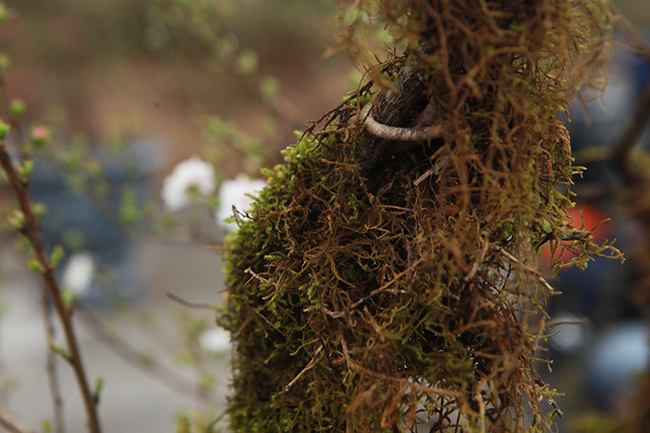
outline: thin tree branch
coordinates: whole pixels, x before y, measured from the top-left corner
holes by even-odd
[[[103,342],[122,360],[133,367],[146,373],[155,380],[164,386],[176,393],[193,399],[197,396],[194,387],[188,383],[187,379],[161,364],[153,362],[142,354],[138,349],[134,347],[125,340],[121,338],[116,338],[108,332],[104,323],[88,308],[82,304],[78,304],[80,309],[80,317],[85,323],[90,331],[94,334],[95,338]],[[206,398],[201,399],[208,403]]]
[[[57,356],[52,350],[47,350],[47,361],[46,359],[50,391],[53,403],[54,421],[54,429],[55,433],[65,433],[65,424],[63,412],[63,400],[60,389],[59,383],[59,379],[56,366]],[[54,320],[49,303],[47,292],[43,289],[41,292],[41,303],[46,331],[46,335],[48,348],[55,343],[55,333]]]
[[[635,170],[633,162],[630,156],[631,151],[638,143],[640,138],[650,121],[650,82],[649,80],[637,102],[631,121],[623,135],[613,147],[610,156],[615,166],[623,176],[628,185],[644,182],[642,176]],[[650,65],[650,46],[644,37],[631,21],[630,21],[616,5],[611,4],[618,16],[618,27],[632,44],[637,53],[641,55],[649,67]]]
[[[639,30],[629,19],[617,5],[613,1],[610,5],[617,15],[617,20],[616,22],[617,26],[626,37],[632,44],[637,53],[641,55],[650,66],[650,46],[643,35]]]
[[[20,208],[24,221],[23,225],[19,228],[19,232],[27,238],[34,251],[34,259],[39,267],[43,282],[51,297],[63,327],[65,338],[70,356],[70,363],[75,375],[82,397],[86,412],[89,431],[93,433],[100,433],[101,431],[97,408],[98,400],[96,395],[90,390],[75,331],[72,321],[72,311],[66,305],[63,299],[59,285],[54,273],[54,268],[50,263],[42,241],[37,220],[31,209],[31,201],[26,182],[17,173],[3,140],[0,144],[0,165],[4,171]]]
[[[49,386],[53,404],[54,422],[54,429],[55,433],[65,433],[65,426],[63,412],[63,399],[61,395],[56,365],[56,354],[51,350],[47,350],[46,361]],[[9,96],[7,94],[4,77],[0,76],[0,101],[10,126],[14,131],[17,148],[20,154],[22,162],[26,159],[25,150],[26,139],[19,121],[11,113]],[[41,288],[41,301],[47,341],[49,348],[54,342],[55,329],[51,310],[49,306],[47,290],[43,285]]]
[[[192,309],[201,309],[206,310],[215,311],[218,309],[214,306],[209,304],[201,303],[193,303],[182,298],[170,292],[167,292],[166,295],[168,298],[176,302],[185,307]]]
[[[650,81],[648,81],[638,101],[630,123],[623,135],[613,147],[610,156],[615,166],[623,176],[627,184],[635,184],[643,181],[641,175],[635,170],[633,162],[630,155],[650,121]]]

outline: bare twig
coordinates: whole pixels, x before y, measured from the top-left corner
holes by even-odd
[[[632,119],[625,132],[619,140],[613,147],[610,155],[613,162],[628,184],[634,184],[644,181],[636,171],[630,156],[631,151],[638,143],[640,138],[650,121],[650,82],[649,80],[638,100]],[[618,6],[611,4],[618,16],[617,24],[620,30],[624,33],[635,49],[644,59],[648,66],[650,66],[650,46],[641,33],[627,17],[622,12]]]
[[[199,309],[215,311],[218,309],[213,305],[202,303],[193,303],[186,300],[170,292],[167,292],[166,295],[168,298],[176,302],[185,307],[192,309]]]
[[[610,155],[613,162],[625,179],[628,184],[636,184],[643,180],[634,168],[634,164],[630,156],[631,151],[637,144],[640,138],[650,121],[650,80],[646,85],[638,101],[630,123],[623,135],[613,147]]]
[[[42,277],[43,282],[51,297],[62,324],[69,355],[70,364],[74,372],[82,397],[86,412],[89,431],[93,433],[97,433],[101,431],[97,407],[98,401],[97,396],[90,390],[75,331],[72,321],[72,311],[65,303],[57,280],[43,244],[37,220],[32,211],[27,182],[22,179],[16,171],[10,156],[3,141],[0,145],[0,165],[5,173],[23,216],[24,222],[18,231],[27,238],[34,251],[34,260]]]
[[[617,15],[616,25],[632,44],[637,53],[641,55],[650,66],[650,46],[641,32],[629,19],[616,4],[612,2],[610,5]]]
[[[35,433],[35,431],[24,425],[24,423],[18,419],[15,415],[10,412],[2,407],[0,407],[0,426],[7,431],[13,433]]]
[[[90,331],[94,334],[95,338],[103,342],[120,358],[128,364],[146,373],[159,383],[171,390],[181,395],[191,398],[196,398],[196,393],[194,387],[188,384],[188,380],[184,378],[172,370],[158,363],[153,362],[125,340],[121,338],[117,338],[110,334],[102,320],[93,314],[91,310],[79,304],[81,314],[80,318],[85,321]]]
[[[54,421],[54,431],[57,433],[65,433],[65,425],[63,411],[63,400],[60,389],[56,365],[56,354],[51,350],[47,350],[47,369],[50,391],[53,403]],[[55,343],[55,333],[54,320],[48,300],[47,291],[42,289],[41,298],[41,302],[46,330],[46,335],[48,347]]]
[[[209,432],[212,432],[212,430],[217,424],[223,420],[228,413],[230,408],[226,408],[209,424],[208,429]]]

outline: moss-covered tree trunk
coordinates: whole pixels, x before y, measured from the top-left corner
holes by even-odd
[[[228,305],[220,321],[231,333],[235,343],[233,387],[229,415],[232,429],[237,432],[546,431],[556,411],[550,391],[534,371],[534,353],[544,328],[539,308],[553,291],[540,272],[536,257],[545,244],[552,246],[554,268],[566,265],[557,259],[566,248],[578,254],[573,263],[579,264],[608,250],[590,243],[588,231],[574,229],[567,221],[566,209],[571,206],[569,187],[574,172],[567,133],[556,114],[583,87],[598,83],[607,43],[607,12],[601,2],[581,0],[504,0],[496,2],[473,0],[358,1],[356,5],[384,20],[390,33],[409,44],[405,52],[369,69],[371,80],[320,121],[321,129],[312,128],[285,152],[285,164],[267,172],[270,184],[258,197],[248,219],[238,218],[240,230],[227,240]]]

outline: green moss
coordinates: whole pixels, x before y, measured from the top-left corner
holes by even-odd
[[[236,345],[230,412],[231,430],[239,432],[399,432],[427,422],[431,431],[455,431],[457,416],[464,431],[545,431],[549,426],[542,414],[549,409],[527,404],[552,394],[530,367],[541,328],[528,320],[551,292],[540,276],[536,258],[543,244],[552,243],[556,269],[563,249],[572,249],[584,261],[607,250],[590,242],[588,234],[577,238],[566,220],[570,193],[560,194],[555,187],[570,184],[574,171],[566,131],[554,115],[571,93],[557,83],[582,78],[554,65],[566,65],[577,29],[599,35],[598,23],[573,19],[583,13],[569,1],[539,2],[539,10],[514,1],[508,6],[519,12],[508,21],[498,14],[485,16],[472,4],[454,11],[454,19],[442,20],[447,46],[443,47],[436,31],[428,41],[433,51],[422,52],[412,43],[409,56],[393,58],[378,68],[386,71],[385,79],[398,79],[397,69],[416,60],[427,80],[421,100],[435,100],[440,109],[435,121],[445,126],[444,139],[391,155],[387,153],[366,171],[356,149],[373,141],[359,120],[357,103],[382,100],[366,86],[322,119],[325,125],[321,132],[312,128],[284,153],[285,163],[265,172],[270,182],[254,203],[250,215],[226,241],[228,304],[219,322],[231,332]],[[408,35],[425,33],[430,11],[415,0],[405,14],[381,2],[379,10],[390,26]],[[484,20],[486,24],[469,35],[465,30]],[[447,3],[433,2],[443,17]],[[415,184],[432,165],[436,161],[435,171]],[[536,416],[531,424],[525,417],[532,411]],[[553,36],[544,26],[553,22]]]

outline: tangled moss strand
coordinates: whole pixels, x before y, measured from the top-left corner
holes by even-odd
[[[374,84],[393,82],[392,89],[367,85],[322,119],[325,126],[319,132],[312,128],[284,153],[286,163],[266,172],[270,184],[256,198],[249,217],[226,242],[228,304],[219,322],[231,332],[235,343],[233,391],[229,415],[233,432],[343,432],[414,431],[421,425],[429,431],[502,432],[547,431],[552,393],[532,369],[534,354],[543,326],[539,308],[553,291],[542,277],[536,260],[543,244],[551,243],[556,269],[564,248],[578,253],[580,260],[617,251],[611,247],[594,245],[586,232],[577,233],[567,222],[570,192],[566,191],[577,168],[573,167],[567,133],[556,114],[577,89],[597,84],[607,45],[608,15],[603,3],[574,0],[503,1],[488,4],[479,0],[447,1],[406,0],[374,4],[391,32],[410,42],[406,52],[372,68],[384,74],[373,78]],[[378,121],[391,127],[416,128],[432,124],[443,125],[444,137],[414,144],[391,141],[369,133],[360,112],[369,103]]]

